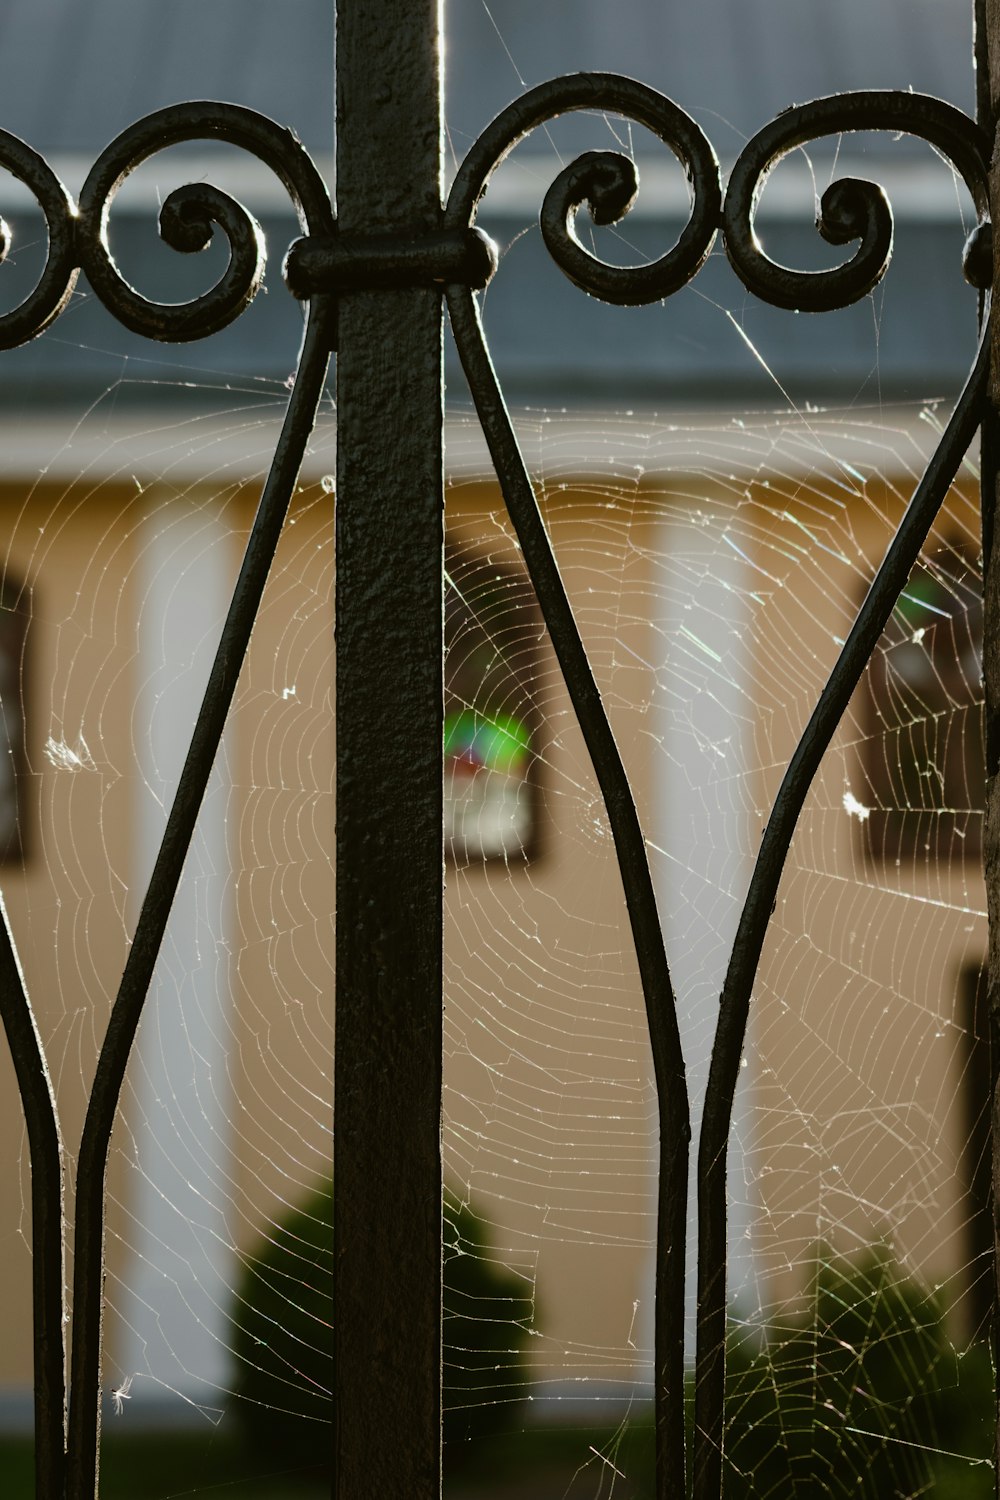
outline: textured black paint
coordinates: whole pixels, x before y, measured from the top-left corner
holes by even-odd
[[[339,303],[337,494],[337,931],[335,1105],[335,1494],[342,1500],[371,1496],[429,1500],[440,1494],[441,1232],[441,1046],[443,630],[442,318],[440,291],[417,288],[345,292]],[[418,240],[439,227],[441,151],[438,6],[434,0],[342,0],[337,13],[337,213],[344,235],[390,233]]]
[[[661,1111],[657,1302],[658,1495],[683,1493],[682,1267],[688,1134],[683,1062],[642,837],[621,764],[562,589],[476,322],[469,286],[484,285],[496,265],[491,245],[472,226],[492,170],[522,135],[564,110],[615,110],[650,127],[681,160],[692,190],[691,216],[675,246],[647,267],[610,267],[595,259],[575,236],[574,215],[585,201],[597,223],[615,222],[632,206],[635,166],[620,153],[587,152],[560,173],[541,205],[541,234],[558,265],[579,287],[607,301],[635,304],[667,297],[698,273],[721,227],[731,262],[751,292],[782,307],[828,311],[867,294],[886,270],[892,243],[891,211],[880,189],[847,178],[824,193],[819,231],[833,244],[862,243],[845,265],[818,274],[796,272],[766,259],[752,231],[757,195],[773,164],[797,144],[853,128],[908,131],[932,141],[966,178],[982,225],[965,271],[984,290],[989,277],[985,170],[995,113],[984,33],[1000,32],[1000,3],[977,0],[980,125],[938,101],[907,93],[856,93],[793,108],[759,132],[741,153],[721,207],[717,159],[699,127],[667,99],[635,81],[594,73],[554,80],[524,94],[489,126],[464,160],[442,216],[439,0],[342,0],[338,15],[338,225],[317,170],[291,133],[247,109],[208,102],[170,107],[128,128],[95,162],[77,206],[37,152],[0,130],[0,162],[34,192],[49,227],[49,259],[34,293],[0,320],[0,345],[8,347],[40,334],[67,306],[80,265],[109,312],[130,329],[167,342],[204,337],[235,319],[260,287],[264,248],[258,225],[238,203],[206,184],[181,188],[164,203],[160,232],[176,250],[199,251],[218,225],[230,241],[230,267],[206,295],[175,307],[149,302],[122,279],[107,245],[106,212],[124,174],[168,143],[214,137],[266,159],[288,187],[306,234],[287,262],[291,290],[311,300],[306,353],[105,1039],[80,1145],[66,1497],[91,1500],[97,1469],[105,1160],[122,1078],[200,802],[315,408],[339,315],[337,531],[338,728],[336,1162],[336,1491],[341,1500],[376,1494],[428,1500],[440,1494],[440,1154],[442,851],[442,414],[440,282],[448,279],[456,331],[536,588],[608,802],[646,995]],[[986,374],[985,349],[782,782],[744,909],[721,1001],[699,1155],[699,1338],[694,1460],[695,1495],[716,1500],[722,1484],[725,1340],[726,1154],[733,1094],[754,976],[789,842],[808,786],[981,413]],[[63,1404],[62,1159],[54,1096],[5,917],[0,913],[0,1005],[27,1119],[32,1164],[38,1496],[61,1500]],[[1000,673],[991,621],[1000,609],[991,502],[983,512],[988,584],[986,670],[990,705]],[[1000,792],[991,790],[991,944],[996,950]],[[996,413],[987,421],[983,467],[993,498]],[[1000,733],[988,708],[989,769],[995,773]],[[0,220],[0,261],[13,236]]]

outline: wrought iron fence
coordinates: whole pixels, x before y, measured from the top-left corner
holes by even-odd
[[[65,1346],[64,1155],[52,1083],[6,915],[0,925],[0,1001],[31,1143],[37,1487],[40,1500],[94,1496],[98,1466],[105,1178],[109,1141],[130,1048],[333,350],[337,355],[337,610],[336,1297],[334,1435],[337,1495],[435,1495],[440,1489],[440,1202],[442,839],[442,325],[445,306],[508,508],[607,805],[641,976],[659,1100],[659,1183],[656,1270],[655,1388],[658,1496],[718,1497],[722,1487],[726,1308],[727,1141],[754,980],[786,855],[808,788],[986,408],[992,263],[989,192],[992,115],[984,82],[979,124],[938,100],[907,92],[860,92],[812,101],[769,122],[743,149],[724,190],[713,145],[691,117],[649,86],[607,73],[567,75],[523,94],[486,129],[465,157],[443,207],[438,0],[341,0],[337,37],[337,199],[291,132],[243,107],[205,102],[165,108],[124,131],[94,163],[77,202],[33,148],[0,132],[0,162],[33,192],[48,223],[49,257],[35,291],[0,321],[0,343],[9,348],[40,335],[65,309],[81,269],[110,314],[135,332],[170,343],[205,337],[236,320],[260,287],[266,251],[260,227],[236,200],[204,183],[173,192],[160,211],[161,236],[178,252],[201,249],[218,226],[230,242],[230,264],[213,290],[179,307],[154,304],[134,290],[116,265],[108,240],[108,210],[125,176],[152,154],[181,141],[225,141],[265,161],[284,182],[303,227],[284,264],[287,286],[309,309],[295,385],[103,1044],[79,1149],[70,1350]],[[608,111],[649,128],[679,160],[690,184],[691,214],[675,245],[657,261],[630,270],[605,264],[585,249],[573,225],[583,204],[598,224],[621,220],[637,192],[634,164],[622,153],[587,152],[558,175],[541,204],[541,234],[557,266],[589,295],[633,306],[666,298],[695,278],[718,237],[748,290],[782,309],[833,310],[866,296],[886,272],[892,249],[892,210],[879,186],[843,178],[823,194],[818,230],[832,245],[858,247],[836,270],[803,273],[770,261],[753,230],[757,198],[770,171],[787,152],[825,135],[861,130],[918,135],[947,158],[968,187],[980,222],[965,252],[965,276],[982,291],[982,338],[967,382],[788,767],[768,820],[722,991],[698,1154],[698,1326],[693,1444],[685,1437],[684,1257],[690,1130],[684,1055],[645,845],[629,785],[486,347],[476,296],[496,272],[496,251],[475,220],[494,170],[519,140],[560,113]],[[988,479],[983,501],[989,578],[992,494]],[[996,771],[995,709],[989,712],[988,760]]]

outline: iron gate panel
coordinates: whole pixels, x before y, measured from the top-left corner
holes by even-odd
[[[0,322],[0,342],[9,349],[43,333],[67,307],[81,270],[110,314],[136,333],[171,344],[209,336],[237,319],[261,287],[266,249],[260,226],[235,199],[204,183],[171,193],[160,214],[160,233],[174,251],[199,251],[219,227],[230,244],[230,263],[214,289],[181,306],[155,304],[129,286],[108,243],[109,206],[126,176],[153,153],[180,141],[226,141],[267,163],[286,186],[303,230],[284,261],[288,289],[308,305],[305,338],[288,410],[100,1055],[78,1157],[71,1352],[65,1353],[64,1156],[53,1086],[5,912],[0,927],[0,1005],[23,1102],[31,1155],[35,1317],[37,1495],[82,1500],[97,1492],[105,1169],[124,1070],[333,351],[337,352],[337,891],[335,1490],[347,1500],[369,1490],[428,1497],[440,1491],[440,1337],[443,517],[442,329],[444,304],[519,544],[601,788],[619,862],[641,979],[657,1084],[660,1129],[655,1366],[658,1495],[721,1495],[726,1314],[726,1153],[753,983],[789,845],[810,784],[985,411],[990,353],[989,102],[981,99],[981,125],[939,100],[907,92],[854,92],[796,107],[761,129],[739,155],[724,191],[714,147],[692,117],[653,88],[609,73],[570,74],[527,92],[498,116],[468,151],[442,206],[440,22],[437,0],[342,3],[337,16],[337,212],[315,164],[290,131],[243,107],[207,102],[172,105],[131,126],[96,160],[77,201],[31,146],[0,132],[0,162],[34,194],[48,223],[49,254],[37,288]],[[684,1252],[690,1129],[684,1056],[645,842],[626,775],[487,350],[476,295],[497,271],[497,253],[475,219],[493,172],[522,137],[565,112],[604,110],[652,130],[683,166],[692,208],[676,244],[656,261],[629,270],[597,260],[574,229],[584,204],[596,224],[618,223],[638,190],[634,165],[624,153],[587,152],[558,174],[541,204],[541,235],[554,262],[585,293],[618,305],[645,305],[669,297],[696,277],[718,238],[748,291],[780,309],[827,311],[863,299],[883,278],[892,252],[892,211],[880,187],[844,177],[823,194],[818,231],[833,246],[859,246],[836,270],[802,273],[769,260],[753,228],[758,198],[772,168],[787,154],[819,137],[859,130],[916,135],[947,157],[969,190],[980,222],[965,255],[965,276],[984,293],[981,342],[967,382],[788,767],[767,823],[722,993],[698,1154],[699,1304],[694,1441],[686,1452],[684,1372]],[[995,770],[995,725],[988,715],[988,769]]]

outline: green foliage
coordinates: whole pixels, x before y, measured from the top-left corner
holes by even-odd
[[[917,1500],[992,1500],[993,1383],[988,1348],[980,1343],[959,1354],[952,1342],[941,1299],[901,1272],[886,1248],[879,1247],[852,1261],[820,1251],[806,1314],[772,1322],[765,1330],[731,1324],[728,1350],[724,1479],[724,1500]],[[654,1438],[650,1419],[631,1417],[627,1432],[615,1434],[615,1461],[642,1500],[653,1500]],[[694,1375],[688,1386],[689,1453],[693,1436]]]
[[[292,1466],[311,1475],[330,1472],[332,1459],[333,1319],[333,1183],[322,1183],[301,1206],[288,1212],[269,1232],[245,1264],[237,1285],[232,1313],[237,1370],[234,1391],[246,1445],[267,1471]]]
[[[443,1277],[443,1437],[446,1446],[508,1432],[520,1419],[525,1387],[523,1346],[534,1315],[533,1286],[492,1258],[482,1223],[468,1203],[446,1188],[444,1202]]]
[[[742,1335],[731,1338],[727,1381],[726,1500],[763,1500],[769,1496],[863,1497],[878,1500],[934,1494],[970,1497],[991,1492],[991,1470],[970,1460],[989,1450],[989,1364],[982,1349],[959,1358],[947,1335],[941,1301],[913,1280],[901,1276],[888,1250],[880,1248],[855,1261],[819,1256],[809,1315],[770,1327],[763,1343]],[[967,1457],[947,1461],[940,1450]]]
[[[837,1500],[901,1500],[922,1495],[942,1500],[985,1500],[992,1495],[992,1379],[987,1351],[981,1344],[959,1355],[950,1340],[940,1298],[900,1272],[888,1251],[881,1247],[854,1261],[820,1254],[806,1314],[771,1324],[765,1333],[732,1330],[728,1358],[724,1500]],[[261,1471],[294,1469],[323,1477],[329,1472],[332,1377],[332,1189],[328,1182],[276,1227],[245,1267],[235,1306],[240,1405],[249,1450],[259,1455]],[[450,1463],[463,1454],[517,1453],[535,1430],[518,1435],[524,1378],[523,1342],[533,1316],[531,1288],[491,1258],[480,1218],[450,1191],[444,1205],[444,1428]],[[652,1496],[652,1431],[636,1416],[610,1436],[608,1451],[640,1496]],[[545,1451],[532,1453],[531,1467],[544,1466]],[[553,1463],[561,1451],[551,1439]]]
[[[328,1180],[272,1228],[245,1264],[236,1291],[232,1315],[237,1369],[234,1392],[247,1446],[268,1469],[293,1468],[311,1476],[330,1470],[333,1373],[333,1188]],[[517,1422],[524,1383],[522,1347],[533,1312],[532,1289],[491,1257],[482,1226],[471,1206],[447,1190],[444,1207],[444,1441],[454,1445],[499,1433]]]

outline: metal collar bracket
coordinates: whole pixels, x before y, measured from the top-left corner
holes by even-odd
[[[486,287],[498,266],[498,250],[492,239],[477,227],[456,230],[438,230],[411,238],[388,235],[349,235],[338,233],[332,238],[308,236],[296,240],[289,249],[284,264],[285,281],[294,296],[304,301],[316,294],[411,287],[436,287],[458,283],[477,290]]]

